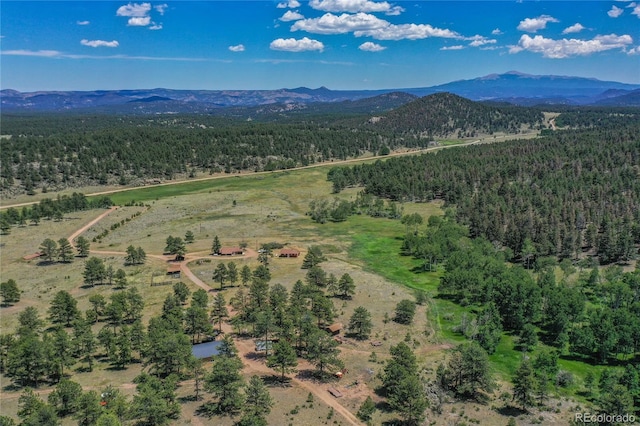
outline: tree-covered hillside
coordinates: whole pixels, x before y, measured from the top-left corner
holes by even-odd
[[[638,252],[634,245],[640,242],[640,123],[625,126],[576,131],[559,132],[545,138],[452,149],[417,157],[396,158],[347,168],[335,168],[328,174],[336,192],[347,186],[363,185],[368,193],[399,200],[430,200],[439,197],[456,206],[458,221],[469,226],[472,236],[481,236],[511,249],[514,256],[553,255],[574,258],[585,249],[595,249],[603,263],[629,260]]]
[[[418,137],[473,137],[480,133],[489,134],[496,132],[518,133],[523,129],[540,129],[544,118],[542,112],[534,109],[517,107],[500,107],[484,105],[449,93],[439,93],[424,97],[394,110],[371,122],[371,127],[397,134],[410,135]]]

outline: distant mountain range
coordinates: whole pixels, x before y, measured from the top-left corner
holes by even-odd
[[[238,115],[243,116],[252,111],[258,114],[279,114],[299,111],[320,113],[337,112],[343,107],[353,113],[371,113],[388,110],[419,97],[440,92],[448,92],[475,101],[501,102],[528,106],[542,104],[626,106],[640,106],[640,85],[576,77],[545,75],[530,75],[514,71],[503,74],[493,74],[469,80],[462,80],[432,87],[379,90],[332,90],[322,87],[316,89],[302,88],[271,90],[182,90],[160,89],[137,90],[62,91],[20,92],[9,89],[0,91],[1,110],[5,112],[36,111],[64,111],[122,113],[207,113],[227,115]],[[375,98],[382,95],[386,95],[371,101],[359,102],[365,99]],[[335,104],[330,107],[319,104]]]

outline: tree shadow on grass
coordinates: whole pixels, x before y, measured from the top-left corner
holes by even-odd
[[[286,388],[291,387],[291,378],[285,377],[283,381],[282,376],[273,374],[274,375],[263,376],[262,379],[265,384],[270,387],[279,387]]]
[[[127,365],[123,366],[111,365],[105,368],[106,371],[114,372],[123,371],[127,369]]]
[[[390,420],[389,420],[382,422],[382,426],[405,426],[410,424],[406,422],[399,419],[392,419]]]
[[[327,372],[326,371],[321,373],[317,370],[313,369],[304,369],[299,371],[295,378],[303,380],[311,381],[316,383],[329,384],[336,382],[338,380],[334,375]]]
[[[194,395],[185,395],[187,396],[182,396],[177,398],[177,401],[181,404],[189,403],[191,402],[195,402],[199,400],[201,400],[204,398],[200,395],[196,400],[196,396]]]
[[[528,411],[528,410],[518,407],[510,405],[506,405],[496,409],[496,412],[503,416],[514,417],[518,417],[522,415],[530,413]]]
[[[384,400],[376,403],[375,405],[378,410],[385,413],[389,413],[394,411],[391,407],[389,403],[385,400]]]
[[[22,389],[24,389],[24,386],[18,384],[13,382],[11,382],[4,386],[2,386],[3,393],[4,392],[16,392]]]
[[[251,351],[253,352],[248,352],[243,356],[247,359],[256,361],[263,360],[266,358],[264,352],[259,352]]]
[[[211,418],[219,414],[218,404],[214,402],[205,402],[195,410],[195,415],[204,417]]]

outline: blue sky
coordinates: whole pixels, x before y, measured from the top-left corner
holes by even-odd
[[[640,1],[383,1],[361,0],[199,1],[118,2],[104,1],[1,1],[0,6],[0,88],[24,91],[163,88],[184,89],[269,89],[324,86],[333,89],[377,89],[423,87],[514,70],[531,74],[571,75],[640,84]]]

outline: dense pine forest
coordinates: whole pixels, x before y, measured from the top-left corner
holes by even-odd
[[[332,159],[341,159],[379,152],[383,146],[388,148],[428,146],[428,140],[397,140],[386,138],[375,132],[323,126],[312,123],[284,124],[254,123],[222,123],[220,119],[188,117],[152,119],[101,117],[65,117],[29,120],[22,117],[3,117],[3,132],[11,134],[12,138],[2,140],[2,186],[6,189],[12,187],[17,179],[27,192],[44,187],[51,189],[91,182],[100,184],[113,183],[127,184],[136,179],[154,178],[171,179],[181,173],[187,174],[225,172],[274,170],[302,166]]]
[[[640,243],[640,180],[638,176],[640,165],[640,124],[633,124],[589,130],[558,132],[541,139],[482,145],[441,151],[436,154],[393,159],[346,168],[335,168],[328,174],[336,192],[348,186],[363,185],[366,192],[395,200],[427,201],[439,198],[456,207],[456,216],[460,223],[468,225],[472,237],[481,236],[494,243],[509,249],[509,257],[513,259],[528,259],[538,256],[554,255],[563,258],[577,258],[586,250],[594,250],[602,263],[625,262],[637,255],[636,245]]]
[[[353,115],[337,114],[330,108],[310,107],[307,114],[287,115],[274,122],[279,113],[263,113],[262,120],[250,121],[238,118],[247,111],[239,112],[236,118],[198,115],[125,116],[103,115],[18,115],[4,114],[0,156],[0,186],[6,195],[21,193],[34,194],[36,190],[48,191],[91,184],[142,184],[149,179],[170,179],[223,172],[266,171],[291,168],[336,159],[354,158],[367,154],[379,154],[402,148],[425,148],[437,138],[488,136],[496,132],[515,133],[543,129],[543,113],[535,109],[487,106],[445,93],[414,100],[409,95],[391,94],[366,101],[348,103],[345,107]],[[406,104],[376,118],[363,113],[363,109],[382,110],[400,103]]]

